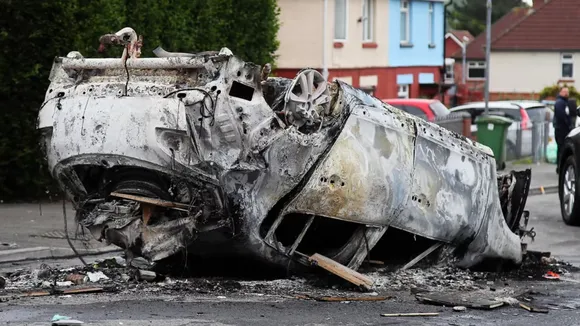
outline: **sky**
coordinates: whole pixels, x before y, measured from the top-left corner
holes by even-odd
[[[527,3],[527,4],[532,5],[532,0],[525,0],[523,1]]]

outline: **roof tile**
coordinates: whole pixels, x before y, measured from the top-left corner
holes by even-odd
[[[492,42],[492,50],[544,50],[548,51],[553,50],[580,50],[580,25],[578,21],[580,18],[580,1],[576,0],[551,0],[539,7],[527,17],[519,22],[499,37]]]
[[[494,23],[491,28],[491,36],[492,42],[499,38],[533,11],[531,8],[519,8],[514,8],[508,13]],[[466,55],[466,59],[477,60],[485,60],[486,31],[484,31],[473,39],[467,46]],[[457,58],[463,57],[461,51],[457,51],[452,57]],[[492,48],[495,48],[495,43],[492,43]],[[578,0],[570,0],[574,2]]]

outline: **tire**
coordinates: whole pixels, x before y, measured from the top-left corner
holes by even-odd
[[[580,199],[576,189],[580,189],[578,186],[578,171],[577,164],[573,155],[569,155],[563,159],[565,159],[561,167],[558,180],[558,186],[560,202],[561,212],[562,217],[565,224],[575,226],[580,226]],[[572,198],[572,203],[571,208],[569,202]]]

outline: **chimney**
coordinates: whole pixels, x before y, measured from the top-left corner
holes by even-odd
[[[537,9],[542,6],[550,0],[533,0],[533,8],[536,9]]]

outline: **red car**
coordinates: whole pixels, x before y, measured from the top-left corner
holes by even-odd
[[[449,109],[443,104],[439,100],[431,99],[413,99],[396,98],[392,99],[383,99],[382,101],[388,104],[398,108],[404,111],[413,115],[419,116],[429,121],[434,121],[436,117],[443,116],[449,114]]]

